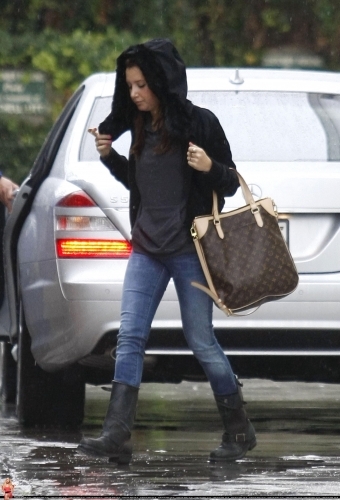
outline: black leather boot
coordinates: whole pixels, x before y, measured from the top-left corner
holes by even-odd
[[[256,440],[255,431],[253,426],[247,417],[244,407],[244,402],[240,383],[237,379],[238,388],[238,392],[234,394],[226,396],[215,396],[216,403],[224,425],[225,431],[222,437],[222,442],[220,446],[210,453],[210,461],[234,461],[243,458],[248,450],[253,449],[256,445]]]
[[[96,457],[107,457],[112,461],[122,464],[128,464],[132,458],[131,430],[133,426],[137,404],[139,389],[125,384],[113,382],[110,401],[103,427],[102,433],[99,438],[83,438],[76,450],[80,453]]]

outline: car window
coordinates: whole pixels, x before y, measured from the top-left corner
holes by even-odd
[[[211,110],[216,114],[228,138],[235,161],[325,161],[340,160],[340,95],[310,94],[298,92],[252,92],[248,91],[222,92],[205,91],[189,93],[189,97],[194,104]],[[97,126],[110,112],[111,98],[98,98],[95,102],[88,123],[88,127]],[[93,138],[87,134],[84,138],[80,154],[80,160],[91,161],[98,160],[98,154],[95,149]],[[130,144],[130,134],[126,134],[116,142],[114,147],[122,154],[126,155]]]
[[[94,137],[87,132],[88,128],[98,127],[98,126],[106,117],[110,113],[111,107],[112,97],[105,97],[101,98],[96,98],[93,105],[85,130],[80,149],[79,157],[80,161],[98,161],[99,157],[98,153],[95,147]],[[131,135],[128,131],[120,137],[114,144],[115,149],[121,154],[126,155],[127,157],[131,142]]]

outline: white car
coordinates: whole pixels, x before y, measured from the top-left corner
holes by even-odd
[[[2,392],[5,399],[13,399],[15,392],[19,421],[29,424],[55,423],[79,424],[83,416],[85,383],[108,384],[112,377],[117,333],[119,328],[121,292],[130,246],[130,230],[128,212],[129,194],[100,161],[88,128],[97,126],[109,114],[115,78],[113,74],[95,74],[84,81],[67,105],[51,131],[28,177],[21,186],[5,228],[4,253],[7,286],[0,313],[2,349]],[[236,165],[257,198],[269,196],[275,200],[279,213],[280,225],[298,269],[300,280],[296,291],[284,299],[266,304],[249,316],[228,317],[215,307],[214,325],[217,337],[239,376],[328,381],[339,381],[340,327],[340,74],[317,71],[242,69],[188,69],[189,98],[197,105],[211,109],[218,117],[228,138]],[[179,309],[174,288],[171,282],[155,316],[146,352],[143,381],[178,382],[184,379],[204,379],[203,373],[186,345],[182,334]],[[239,189],[234,197],[226,198],[225,211],[245,204]],[[130,134],[125,134],[113,146],[125,156],[130,146]]]

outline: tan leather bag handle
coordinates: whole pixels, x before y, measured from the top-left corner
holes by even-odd
[[[247,184],[239,172],[234,169],[229,169],[234,171],[237,174],[242,192],[242,193],[247,205],[250,205],[250,209],[259,227],[263,227],[263,221],[259,209],[256,204],[252,194]],[[218,209],[218,201],[217,194],[214,190],[213,195],[213,202],[212,213],[214,220],[215,226],[220,238],[223,239],[224,237],[223,231],[220,224],[220,215]]]

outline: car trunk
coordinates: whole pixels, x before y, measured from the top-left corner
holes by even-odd
[[[285,236],[289,247],[298,269],[299,273],[332,273],[340,271],[340,255],[338,251],[340,240],[340,207],[339,203],[340,181],[340,175],[339,162],[273,162],[269,170],[267,162],[239,162],[237,166],[253,193],[255,199],[267,197],[271,197],[276,203],[279,215],[279,219],[285,226]],[[234,197],[226,199],[224,211],[230,210],[245,203],[240,188]]]

